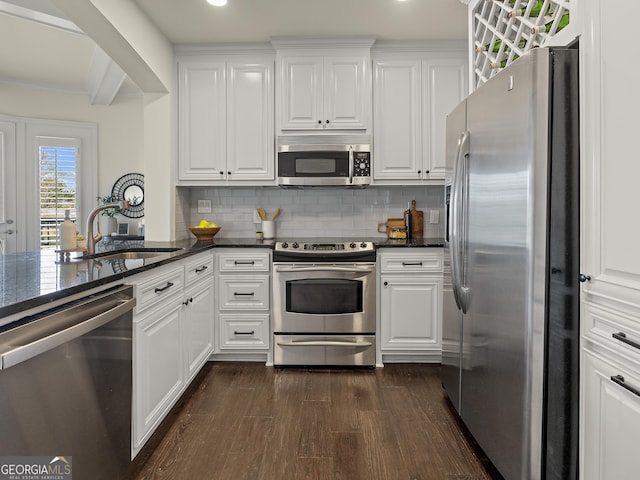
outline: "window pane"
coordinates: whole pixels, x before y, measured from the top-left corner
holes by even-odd
[[[69,208],[71,220],[76,221],[76,201],[77,187],[76,183],[77,149],[73,147],[40,146],[39,150],[40,194],[40,242],[41,248],[55,248],[58,243],[59,231],[59,226],[64,219],[65,210]]]

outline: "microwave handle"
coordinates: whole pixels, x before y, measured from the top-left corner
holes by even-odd
[[[353,184],[353,174],[354,164],[353,147],[349,145],[349,184]]]

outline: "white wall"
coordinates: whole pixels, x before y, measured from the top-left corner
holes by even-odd
[[[114,182],[122,175],[133,172],[144,173],[143,144],[143,98],[135,96],[127,97],[118,96],[110,106],[92,106],[87,95],[83,95],[27,88],[4,84],[0,84],[0,113],[25,117],[73,121],[92,122],[98,124],[98,187],[101,194],[110,193]]]
[[[218,223],[222,228],[218,236],[230,238],[240,238],[255,237],[256,226],[253,222],[253,213],[258,206],[264,208],[269,217],[277,207],[281,207],[281,213],[276,221],[276,236],[294,238],[331,237],[387,237],[377,232],[377,224],[384,222],[389,218],[401,218],[408,202],[415,198],[418,210],[423,210],[425,219],[424,237],[444,237],[444,220],[443,215],[444,191],[442,186],[400,186],[396,187],[372,187],[362,190],[336,189],[282,189],[275,187],[251,188],[230,187],[220,188],[197,188],[179,187],[177,197],[176,232],[177,238],[193,238],[186,227],[196,224],[202,219]],[[197,213],[198,200],[212,200],[212,214]],[[439,222],[435,224],[428,223],[430,210],[438,210]]]

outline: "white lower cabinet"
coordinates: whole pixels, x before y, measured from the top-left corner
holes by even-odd
[[[133,401],[133,446],[134,454],[142,447],[144,443],[166,415],[183,389],[184,379],[182,346],[180,341],[181,329],[181,296],[175,295],[167,300],[168,305],[160,304],[158,308],[135,320],[134,329],[134,372]]]
[[[270,305],[271,279],[270,274],[271,252],[267,249],[218,248],[216,252],[217,273],[216,278],[217,305],[216,314],[216,343],[213,357],[217,360],[247,360],[264,361],[268,364],[272,363],[270,348]]]
[[[582,460],[583,466],[581,477],[585,479],[606,479],[629,480],[638,478],[638,458],[640,434],[640,378],[638,366],[619,364],[608,360],[608,356],[598,353],[596,349],[584,348],[582,354],[582,392],[588,400],[584,403],[581,421],[583,444]]]
[[[380,249],[378,261],[380,267],[379,290],[379,316],[380,320],[379,341],[382,362],[405,361],[440,362],[442,345],[441,341],[443,275],[442,276],[442,250],[406,248]]]
[[[214,292],[213,273],[213,252],[207,252],[131,277],[130,282],[135,285],[137,304],[134,312],[133,343],[133,380],[132,429],[133,433],[132,458],[137,454],[167,414],[212,353],[213,345]]]
[[[202,281],[185,292],[183,304],[183,320],[182,325],[184,333],[183,337],[186,359],[186,378],[189,383],[207,360],[212,352],[213,346],[213,335],[214,297],[213,280],[210,276],[206,281]]]

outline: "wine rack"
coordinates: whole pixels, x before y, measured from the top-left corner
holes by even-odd
[[[471,16],[473,36],[471,58],[473,58],[474,80],[475,88],[479,87],[498,72],[532,48],[543,45],[547,40],[567,27],[570,21],[571,0],[479,0],[472,9]]]

